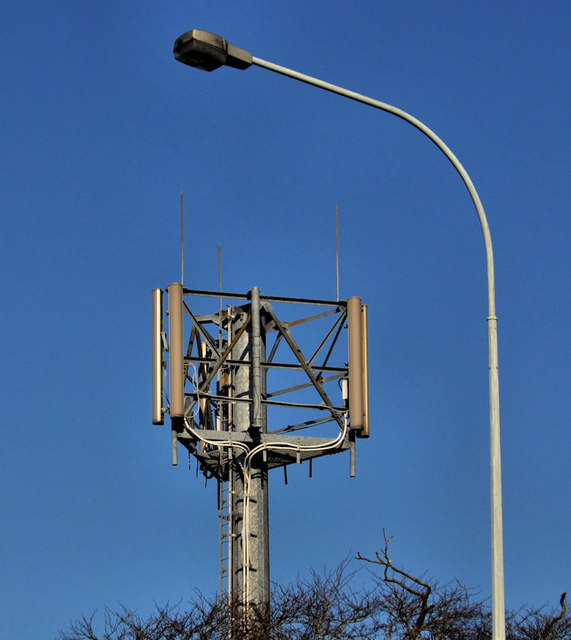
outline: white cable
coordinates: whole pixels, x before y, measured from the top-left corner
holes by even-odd
[[[199,431],[190,426],[188,419],[184,417],[185,428],[197,439],[205,443],[219,448],[226,447],[236,447],[246,452],[242,467],[244,487],[243,498],[241,540],[242,538],[242,578],[243,592],[247,603],[249,596],[249,565],[250,561],[249,546],[249,514],[250,488],[252,473],[252,462],[255,455],[264,451],[279,451],[288,450],[300,453],[307,451],[325,451],[340,447],[347,433],[347,416],[345,415],[342,429],[336,438],[319,445],[298,445],[286,441],[270,443],[263,443],[250,450],[246,444],[230,440],[225,441],[211,440],[201,435]],[[198,399],[198,386],[196,385]]]
[[[243,578],[243,588],[247,602],[249,594],[248,587],[248,578],[250,558],[249,553],[249,491],[252,472],[251,464],[255,455],[263,451],[277,450],[278,451],[286,449],[296,451],[300,453],[304,451],[325,451],[339,447],[344,440],[347,430],[347,418],[345,414],[343,429],[337,437],[329,442],[318,445],[296,445],[288,442],[266,443],[260,444],[249,452],[246,456],[244,463],[244,495],[242,529],[242,556]]]

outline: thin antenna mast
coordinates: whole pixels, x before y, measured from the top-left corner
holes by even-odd
[[[219,292],[222,293],[222,277],[221,254],[221,245],[222,244],[218,243],[218,272],[219,288]],[[220,349],[222,349],[222,332],[223,334],[222,326],[222,322],[220,319],[219,330],[219,341]],[[223,302],[223,298],[221,294],[219,301],[219,316],[222,320]]]
[[[336,246],[336,282],[337,288],[336,290],[337,296],[336,300],[339,301],[340,297],[339,277],[339,235],[338,230],[339,232],[338,217],[338,207],[336,204],[335,209],[335,224]]]
[[[184,257],[183,246],[184,239],[183,230],[183,192],[181,189],[180,196],[180,234],[181,256],[181,285],[184,282],[183,277],[183,271],[184,267],[183,262],[183,255]]]
[[[219,242],[218,244],[218,265],[219,285],[219,290],[221,293],[222,289],[222,281],[221,260],[221,246]]]

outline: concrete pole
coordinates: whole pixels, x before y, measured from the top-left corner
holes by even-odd
[[[232,524],[233,535],[230,544],[232,575],[230,576],[233,596],[247,603],[265,605],[270,600],[269,560],[268,468],[262,453],[254,457],[249,474],[245,474],[244,461],[245,455],[235,450],[232,465],[232,511],[234,518]],[[235,360],[249,361],[250,364],[236,366],[232,378],[235,398],[252,398],[252,403],[236,402],[233,406],[232,422],[229,428],[233,431],[247,431],[255,438],[256,433],[267,432],[267,411],[261,400],[266,392],[266,373],[259,364],[265,356],[265,337],[260,321],[259,291],[256,286],[251,292],[251,310],[252,322],[235,345],[231,358]],[[238,331],[247,319],[247,314],[235,309],[234,331]]]

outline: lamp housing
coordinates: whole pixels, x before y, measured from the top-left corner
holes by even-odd
[[[207,71],[212,71],[224,65],[239,69],[246,69],[252,65],[252,54],[231,44],[227,40],[216,34],[198,29],[193,29],[183,34],[175,40],[173,53],[176,60],[193,67]]]

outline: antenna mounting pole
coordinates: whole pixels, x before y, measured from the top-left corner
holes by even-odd
[[[181,189],[180,196],[180,234],[181,256],[181,284],[185,283],[184,282],[183,273],[183,255],[184,257],[183,248],[183,237],[184,239],[183,232],[183,192]]]
[[[338,204],[335,207],[335,226],[336,248],[336,282],[337,288],[336,287],[337,299],[338,302],[340,298],[339,276],[339,240],[338,209]]]

